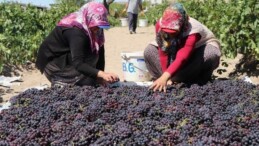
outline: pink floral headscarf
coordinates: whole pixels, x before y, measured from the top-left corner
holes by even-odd
[[[89,2],[81,7],[78,11],[69,14],[59,21],[57,25],[59,26],[72,27],[77,27],[84,30],[87,36],[88,35],[89,36],[91,43],[91,48],[94,53],[95,50],[98,54],[99,49],[104,43],[105,42],[104,35],[103,31],[99,31],[97,34],[93,34],[90,30],[89,28],[96,26],[109,26],[109,23],[107,17],[108,12],[107,11],[103,4],[96,2]]]

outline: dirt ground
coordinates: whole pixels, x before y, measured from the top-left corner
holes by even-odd
[[[106,72],[113,72],[119,75],[120,79],[123,80],[123,76],[121,60],[121,52],[128,52],[143,51],[149,42],[153,41],[155,37],[154,26],[150,26],[148,27],[137,27],[137,34],[129,34],[128,27],[115,27],[105,31],[106,45],[105,43],[106,55],[105,54],[106,62],[106,69],[105,67]],[[0,86],[1,91],[5,90],[4,91],[3,96],[4,102],[8,101],[11,97],[16,95],[30,88],[42,86],[50,86],[50,82],[36,69],[27,70],[23,69],[20,73],[22,75],[22,79],[19,85],[14,85],[9,88],[3,87]],[[222,56],[222,62],[225,61],[228,63],[228,67],[219,66],[219,69],[226,69],[226,72],[220,75],[215,72],[214,75],[220,78],[229,78],[229,73],[235,70],[235,66],[238,62],[242,55],[238,55],[235,59],[226,59]],[[259,77],[253,76],[255,77],[249,77],[254,84],[259,84]],[[239,78],[244,78],[245,75],[240,75]]]

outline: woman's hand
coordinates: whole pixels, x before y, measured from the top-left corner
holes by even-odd
[[[101,78],[97,78],[96,81],[97,84],[107,87],[105,86],[109,86],[107,85],[110,84]]]
[[[102,71],[99,71],[97,75],[97,77],[98,77],[104,80],[105,82],[110,83],[118,82],[119,80],[119,79],[118,75],[117,75],[113,73],[106,73]]]
[[[162,73],[164,74],[159,78],[151,85],[149,89],[153,90],[152,89],[154,90],[152,91],[157,91],[157,90],[161,92],[162,91],[166,92],[167,84],[170,84],[170,82],[168,82],[169,79],[171,75],[169,73],[165,72],[166,73]]]

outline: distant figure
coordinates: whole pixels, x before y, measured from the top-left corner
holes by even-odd
[[[104,40],[104,36],[103,29],[108,29],[110,26],[107,19],[107,11],[103,4],[95,2],[89,2],[81,7],[78,11],[70,14],[66,16],[60,21],[54,29],[49,35],[43,42],[39,48],[36,62],[36,66],[47,78],[51,82],[52,86],[59,85],[79,85],[79,86],[111,83],[115,82],[119,80],[118,75],[112,73],[108,73],[104,72],[105,62]]]
[[[166,87],[171,84],[175,82],[198,83],[203,84],[210,80],[213,72],[218,66],[219,64],[221,54],[219,41],[215,37],[213,33],[204,25],[198,21],[193,18],[188,16],[182,4],[178,3],[173,3],[168,7],[164,10],[162,18],[157,21],[156,26],[156,41],[148,45],[144,52],[144,57],[146,62],[147,68],[153,77],[154,81],[153,85],[151,85],[150,89],[162,91],[166,91]]]
[[[143,11],[142,4],[142,0],[128,0],[128,2],[126,4],[126,9],[125,7],[124,11],[127,11],[128,15],[128,19],[129,29],[130,34],[136,33],[137,23],[138,18],[139,10],[143,12],[142,9]]]

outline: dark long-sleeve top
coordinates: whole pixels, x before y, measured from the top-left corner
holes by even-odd
[[[87,35],[80,29],[75,27],[71,28],[68,28],[60,26],[56,26],[46,39],[44,40],[39,49],[37,58],[36,63],[36,67],[43,73],[46,66],[49,62],[53,61],[61,70],[68,66],[74,66],[77,71],[87,76],[92,77],[96,77],[99,70],[104,70],[105,63],[104,52],[104,46],[101,46],[98,53],[92,51],[91,47],[91,43],[88,35]]]

